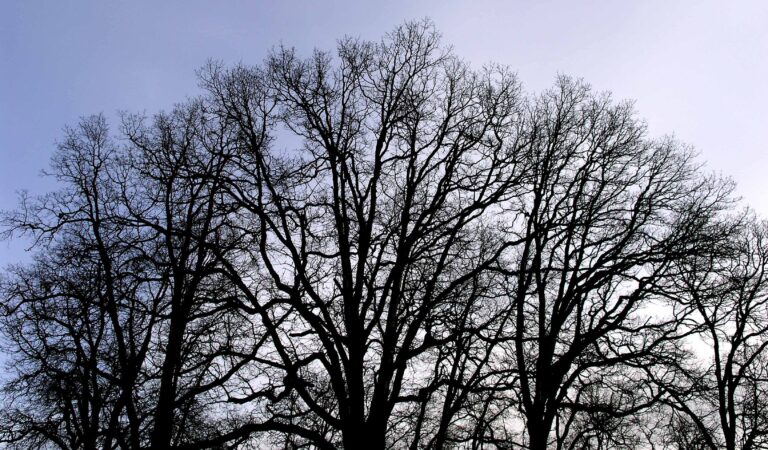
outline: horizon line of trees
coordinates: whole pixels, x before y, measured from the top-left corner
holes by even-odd
[[[474,70],[445,46],[429,20],[400,25],[377,43],[345,37],[334,52],[317,51],[303,59],[292,49],[276,48],[262,65],[228,67],[212,61],[198,72],[204,94],[153,116],[123,114],[115,134],[103,116],[90,116],[67,130],[52,159],[50,174],[61,188],[45,196],[21,196],[19,209],[2,214],[2,232],[32,239],[34,261],[8,267],[0,277],[0,325],[9,373],[0,393],[0,444],[9,449],[361,449],[768,450],[768,224],[738,203],[730,180],[705,173],[692,149],[670,137],[651,139],[630,102],[617,102],[576,79],[560,76],[552,88],[539,94],[525,93],[513,71],[496,65]]]

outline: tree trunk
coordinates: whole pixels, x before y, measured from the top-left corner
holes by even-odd
[[[155,419],[151,442],[151,450],[163,450],[169,448],[173,434],[175,397],[174,375],[177,369],[180,359],[181,346],[186,325],[183,321],[176,317],[172,317],[170,327],[164,362],[162,366],[161,378],[157,405],[155,411]]]

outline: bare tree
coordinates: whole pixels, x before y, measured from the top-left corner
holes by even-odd
[[[118,444],[137,448],[141,418],[139,392],[135,389],[140,367],[148,348],[148,339],[141,339],[151,324],[146,316],[126,312],[154,308],[157,299],[137,295],[135,282],[144,272],[140,264],[135,263],[132,245],[132,232],[115,221],[120,206],[116,201],[116,173],[109,163],[120,152],[111,140],[104,117],[93,117],[82,121],[77,128],[69,129],[53,160],[53,175],[65,186],[60,191],[37,199],[23,199],[21,210],[5,217],[10,230],[28,233],[50,252],[40,255],[38,266],[50,268],[41,272],[18,270],[5,287],[9,311],[10,338],[21,348],[36,348],[36,352],[23,351],[17,363],[19,381],[25,380],[33,386],[43,382],[56,371],[70,379],[70,385],[62,393],[63,399],[49,398],[61,408],[51,412],[63,429],[45,432],[59,446],[65,448],[101,445],[108,448]],[[48,356],[60,345],[82,347],[78,353],[66,357],[84,360],[70,361],[59,368],[49,368]],[[117,391],[113,405],[94,404],[97,386],[103,383],[111,384]],[[53,312],[66,305],[72,318],[65,327],[57,315],[43,312],[50,307]],[[73,402],[79,403],[79,418],[66,413]],[[51,332],[27,335],[30,327]],[[68,267],[67,262],[73,263],[69,271],[58,271],[55,266]],[[38,425],[30,421],[30,430],[39,429]],[[99,406],[109,409],[105,418]],[[82,292],[83,287],[93,288],[93,292]],[[108,348],[102,348],[102,335]],[[86,345],[82,340],[86,338],[92,340]],[[66,429],[83,429],[75,433]],[[27,290],[28,284],[38,288]]]
[[[226,149],[218,144],[226,137],[204,118],[203,106],[194,102],[154,118],[149,126],[141,116],[126,116],[123,129],[128,142],[121,147],[111,139],[103,116],[84,119],[78,127],[69,131],[54,160],[53,173],[63,185],[62,191],[41,198],[25,200],[20,210],[5,217],[10,230],[29,233],[43,250],[34,267],[14,269],[2,287],[7,304],[5,331],[16,351],[15,378],[6,388],[10,396],[26,406],[10,416],[6,438],[24,447],[30,442],[51,443],[64,448],[164,448],[196,440],[215,430],[210,423],[220,419],[212,405],[221,394],[212,392],[222,388],[249,357],[254,339],[254,325],[231,306],[237,299],[235,289],[227,282],[209,249],[215,247],[220,256],[235,244],[237,234],[228,225],[229,206],[222,201],[217,180],[227,161]],[[57,387],[59,397],[41,397],[38,389],[64,377],[68,383]],[[43,424],[36,419],[45,404],[51,409]]]
[[[677,376],[658,379],[666,394],[666,402],[689,428],[693,428],[708,449],[724,448],[730,450],[768,448],[768,416],[766,412],[768,390],[768,284],[765,279],[768,266],[768,245],[766,224],[747,217],[737,223],[735,232],[724,236],[718,253],[706,257],[685,259],[685,269],[678,281],[681,301],[693,311],[689,316],[689,326],[699,331],[698,339],[692,342],[692,361],[678,367]]]
[[[253,216],[260,276],[270,287],[267,297],[249,286],[254,274],[231,271],[232,280],[241,287],[270,334],[272,353],[263,360],[274,372],[265,389],[251,393],[252,399],[269,398],[272,416],[264,421],[278,431],[289,431],[322,448],[340,445],[349,448],[425,445],[418,436],[428,432],[422,409],[425,402],[439,402],[444,419],[429,426],[436,446],[442,446],[455,406],[455,376],[437,356],[455,344],[456,364],[472,363],[463,355],[468,334],[481,332],[493,318],[483,313],[492,310],[494,279],[485,275],[509,244],[496,233],[488,212],[511,195],[516,185],[519,138],[514,120],[519,114],[520,92],[515,78],[502,68],[474,73],[440,46],[437,35],[429,24],[415,23],[398,28],[379,44],[347,40],[340,42],[337,60],[320,51],[306,61],[283,49],[272,55],[265,68],[222,70],[214,66],[203,77],[222,115],[240,127],[243,145],[242,174],[229,185],[235,200]],[[266,127],[276,120],[286,131],[302,139],[302,147],[292,154],[275,151],[264,137]]]
[[[675,310],[663,315],[649,308],[662,305],[664,280],[675,274],[677,260],[702,251],[716,229],[718,215],[727,204],[730,185],[700,175],[690,151],[669,139],[653,141],[646,138],[644,125],[634,117],[630,103],[612,104],[609,96],[592,93],[584,83],[561,77],[556,87],[534,100],[529,107],[528,177],[524,179],[526,194],[509,207],[508,233],[521,242],[508,257],[509,294],[514,314],[512,373],[520,379],[516,387],[525,424],[527,448],[544,450],[552,444],[551,432],[556,424],[559,447],[576,415],[593,412],[617,416],[635,412],[643,407],[642,392],[652,402],[655,394],[640,386],[634,390],[637,396],[624,395],[627,405],[617,405],[612,394],[607,402],[589,403],[582,398],[586,388],[595,385],[611,389],[611,378],[631,378],[642,371],[632,369],[677,352],[675,342],[685,330],[679,330],[679,315]]]
[[[162,274],[167,291],[158,313],[161,321],[153,339],[153,355],[157,355],[158,382],[150,444],[151,448],[164,449],[190,438],[190,428],[186,425],[203,397],[208,404],[216,402],[206,394],[223,386],[248,359],[251,344],[259,337],[252,324],[233,309],[237,302],[236,289],[224,278],[218,259],[236,247],[239,233],[232,228],[232,208],[225,199],[221,181],[231,159],[232,146],[228,145],[228,131],[206,113],[201,102],[193,102],[166,114],[157,115],[149,125],[143,117],[125,116],[123,127],[132,149],[130,185],[121,196],[128,213],[124,219],[133,226],[146,229],[151,246],[142,256],[150,261],[158,274]],[[254,334],[247,338],[239,333]],[[196,423],[195,429],[204,424]]]
[[[307,58],[281,47],[255,68],[210,63],[199,72],[204,96],[152,117],[124,115],[117,139],[110,136],[104,117],[91,117],[69,131],[52,164],[62,190],[38,199],[23,198],[19,210],[3,216],[8,231],[28,233],[39,253],[32,265],[10,268],[1,284],[5,309],[3,329],[15,368],[3,398],[15,404],[0,420],[0,440],[18,448],[307,448],[638,449],[658,442],[649,430],[656,424],[670,431],[665,445],[717,446],[712,419],[697,412],[721,410],[724,442],[732,431],[756,448],[762,444],[764,369],[762,265],[762,233],[755,228],[729,248],[730,183],[703,174],[691,150],[671,139],[651,140],[629,103],[617,103],[578,80],[560,76],[555,87],[539,95],[524,95],[515,75],[503,67],[470,68],[443,45],[430,22],[401,25],[379,42],[343,38],[334,53],[317,51]],[[718,365],[698,373],[687,360],[686,339],[710,330]],[[743,334],[728,341],[726,358],[721,342],[732,323]]]
[[[48,255],[39,255],[36,262],[27,268],[13,268],[2,285],[7,313],[3,325],[7,338],[16,347],[11,355],[17,375],[4,389],[3,436],[11,448],[48,448],[51,443],[62,449],[78,448],[93,449],[101,448],[118,433],[106,431],[105,419],[113,415],[118,407],[117,358],[113,334],[109,332],[109,319],[101,306],[104,280],[96,263],[82,248],[77,248],[71,243],[51,248]]]

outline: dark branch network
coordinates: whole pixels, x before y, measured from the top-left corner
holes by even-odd
[[[593,91],[584,82],[561,76],[552,88],[538,95],[524,93],[513,71],[496,65],[475,71],[443,45],[430,22],[415,22],[398,27],[379,42],[343,38],[334,53],[317,51],[307,58],[280,47],[261,65],[228,67],[211,62],[198,73],[204,94],[153,117],[125,114],[113,134],[102,116],[88,117],[67,131],[53,158],[51,173],[62,188],[43,197],[21,197],[19,208],[2,216],[4,231],[29,237],[37,251],[33,263],[8,267],[1,281],[2,325],[11,372],[1,394],[0,439],[10,449],[198,449],[209,448],[418,449],[768,449],[768,227],[734,202],[731,182],[703,173],[691,149],[670,138],[651,139],[630,104]]]

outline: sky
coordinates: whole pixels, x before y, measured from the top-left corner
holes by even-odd
[[[284,44],[308,55],[315,48],[331,50],[339,38],[348,35],[374,40],[404,21],[429,17],[458,55],[478,68],[487,63],[505,64],[517,72],[527,92],[538,92],[552,85],[558,73],[583,78],[599,91],[611,91],[616,99],[633,99],[652,136],[673,135],[697,149],[708,170],[733,178],[738,184],[737,193],[761,215],[768,218],[767,142],[764,135],[768,129],[768,1],[543,1],[423,0],[355,1],[285,0],[263,1],[80,1],[4,0],[0,5],[0,211],[16,207],[19,190],[41,193],[55,188],[51,180],[41,177],[64,126],[76,124],[79,117],[102,112],[113,118],[118,111],[155,113],[200,92],[194,72],[210,58],[228,63],[258,64],[274,46]],[[0,265],[26,259],[23,242],[0,242]]]

